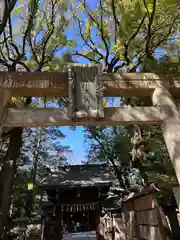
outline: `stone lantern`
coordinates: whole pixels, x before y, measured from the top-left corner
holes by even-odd
[[[29,218],[25,216],[25,211],[23,208],[21,211],[21,215],[20,217],[13,220],[17,225],[14,229],[14,232],[19,236],[20,240],[22,239],[23,240],[27,229],[27,225],[29,221]]]

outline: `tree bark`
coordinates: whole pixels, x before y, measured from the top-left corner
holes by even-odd
[[[1,119],[3,115],[4,108],[8,102],[11,96],[11,95],[10,91],[6,90],[8,89],[0,88],[0,121],[1,123]],[[3,128],[0,123],[0,139],[1,137],[3,132]]]
[[[11,130],[10,135],[10,141],[9,145],[5,159],[2,170],[2,181],[1,186],[2,186],[0,198],[0,212],[3,214],[0,214],[0,235],[2,240],[2,237],[5,224],[7,220],[9,213],[9,209],[11,202],[11,197],[12,189],[14,181],[14,177],[16,172],[16,163],[18,159],[20,156],[20,151],[22,144],[21,137],[23,128],[15,128]]]

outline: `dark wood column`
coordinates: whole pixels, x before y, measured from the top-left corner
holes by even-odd
[[[95,211],[96,211],[96,220],[95,218],[96,224],[96,239],[98,240],[102,239],[100,237],[100,226],[101,228],[100,224],[100,220],[101,208],[101,204],[99,203],[97,203]]]

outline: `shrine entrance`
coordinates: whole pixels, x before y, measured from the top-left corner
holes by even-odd
[[[48,175],[45,180],[40,183],[39,187],[45,192],[47,201],[43,203],[43,223],[44,227],[43,237],[46,238],[52,226],[56,232],[63,232],[63,235],[75,233],[73,236],[77,236],[77,233],[98,232],[99,220],[102,209],[108,198],[108,193],[115,179],[112,169],[106,164],[90,164],[88,165],[74,165],[59,167],[57,171]]]
[[[85,210],[84,209],[74,212],[64,212],[63,217],[63,225],[65,226],[64,231],[65,233],[79,232],[93,231],[97,229],[96,228],[95,219],[97,219],[97,214],[95,210],[96,209]],[[72,208],[76,208],[76,206],[71,205]],[[88,207],[84,205],[82,208]],[[78,227],[77,225],[78,222]],[[90,206],[89,207],[90,209]]]
[[[57,205],[53,205],[53,209],[57,209],[53,211],[48,215],[47,216],[46,209],[44,209],[44,232],[42,236],[47,237],[48,233],[52,227],[54,228],[57,233],[61,228],[63,232],[63,234],[73,233],[84,232],[89,232],[96,231],[97,225],[98,214],[96,209],[89,209],[93,206],[92,202],[91,204],[81,204],[82,210],[76,211],[77,205],[75,205],[71,204],[71,208],[75,209],[74,210],[62,211]],[[95,208],[101,207],[96,202],[97,207]],[[88,206],[89,210],[85,210]]]

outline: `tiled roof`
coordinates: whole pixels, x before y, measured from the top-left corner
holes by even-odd
[[[40,186],[44,187],[51,186],[58,186],[62,187],[64,186],[68,187],[77,186],[89,186],[111,184],[115,179],[114,173],[112,168],[106,164],[89,164],[85,165],[73,165],[61,167],[60,166],[58,172],[51,173],[41,182]]]

